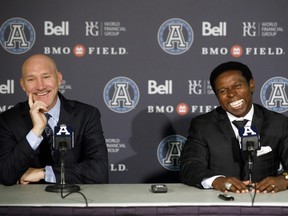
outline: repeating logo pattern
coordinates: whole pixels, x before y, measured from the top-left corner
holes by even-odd
[[[21,54],[26,52],[30,50],[33,46],[36,39],[36,34],[34,28],[31,23],[26,20],[22,18],[12,18],[8,20],[1,26],[0,33],[0,42],[3,48],[8,52],[14,54]]]
[[[166,52],[173,55],[179,55],[184,53],[189,50],[193,42],[194,38],[194,34],[192,29],[190,25],[185,21],[181,19],[175,18],[171,19],[170,19],[163,23],[159,29],[158,34],[158,42],[161,48]]]
[[[268,109],[277,112],[282,113],[287,111],[288,109],[288,96],[287,98],[288,92],[288,79],[287,79],[283,77],[273,77],[265,82],[261,89],[260,96],[262,104]]]
[[[130,111],[135,108],[138,103],[140,97],[140,93],[138,87],[134,81],[129,78],[125,77],[116,77],[108,82],[104,89],[103,95],[106,105],[113,111],[119,113],[126,113]]]
[[[179,171],[180,169],[180,157],[182,148],[185,144],[186,138],[180,135],[171,135],[166,137],[160,142],[160,143],[157,150],[157,156],[160,163],[163,167],[171,171]]]

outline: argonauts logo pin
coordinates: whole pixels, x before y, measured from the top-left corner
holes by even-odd
[[[261,89],[260,96],[262,104],[268,109],[276,112],[281,113],[286,112],[288,109],[288,96],[287,98],[288,92],[288,79],[283,77],[273,77],[265,82]]]
[[[166,52],[173,55],[179,55],[184,53],[189,50],[193,42],[194,36],[193,30],[192,29],[190,25],[185,21],[181,19],[177,18],[173,18],[168,20],[161,25],[158,31],[158,42],[161,48]]]
[[[160,143],[157,150],[157,156],[160,163],[163,167],[171,171],[179,171],[180,169],[180,159],[181,151],[185,143],[186,139],[186,138],[180,135],[172,135],[165,137]]]
[[[36,34],[34,28],[31,23],[26,20],[22,18],[12,18],[8,20],[1,26],[0,31],[0,42],[3,48],[8,52],[14,54],[21,54],[26,52],[30,50],[33,46],[36,39]]]
[[[116,77],[108,82],[105,87],[104,90],[103,94],[104,100],[107,106],[113,111],[119,113],[125,113],[130,111],[135,108],[138,103],[140,97],[140,93],[138,87],[134,81],[126,77]]]

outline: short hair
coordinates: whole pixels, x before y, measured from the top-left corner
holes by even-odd
[[[211,72],[210,77],[210,85],[211,85],[214,92],[216,95],[215,86],[215,81],[219,75],[227,71],[232,70],[236,70],[241,72],[242,75],[246,80],[248,84],[252,78],[253,79],[252,73],[251,72],[248,66],[242,63],[233,61],[228,61],[230,62],[223,63],[218,66]]]

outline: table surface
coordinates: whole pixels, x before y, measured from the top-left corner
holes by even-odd
[[[79,185],[81,189],[80,193],[84,194],[87,199],[89,207],[128,207],[137,206],[141,207],[156,206],[251,206],[253,194],[251,193],[239,194],[229,193],[236,199],[233,201],[225,201],[218,198],[219,191],[212,190],[203,190],[182,184],[166,184],[168,191],[167,193],[151,193],[151,184],[86,184],[84,185]],[[59,206],[66,207],[70,206],[77,207],[81,207],[85,206],[85,199],[78,193],[73,193],[65,198],[62,198],[60,193],[48,192],[44,191],[47,185],[42,185],[22,185],[6,186],[0,185],[0,206],[33,206],[37,207],[42,206]],[[263,194],[263,193],[256,195],[254,206],[288,206],[288,191],[283,191],[283,192]]]

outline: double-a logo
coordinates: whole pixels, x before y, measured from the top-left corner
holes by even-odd
[[[134,81],[126,77],[116,77],[108,82],[105,87],[104,90],[103,94],[104,100],[107,106],[113,111],[119,113],[125,113],[130,111],[135,108],[138,103],[140,97],[140,93],[138,87]]]
[[[180,169],[180,159],[181,151],[185,143],[186,139],[186,138],[180,135],[172,135],[165,137],[160,143],[157,150],[157,156],[160,163],[163,167],[171,171],[179,171]]]
[[[30,50],[33,46],[36,38],[36,34],[34,28],[31,24],[31,23],[26,20],[22,18],[12,18],[8,20],[1,26],[0,31],[0,42],[3,48],[8,52],[14,54],[21,54],[26,52]]]
[[[166,52],[173,55],[177,55],[182,54],[189,50],[193,42],[194,38],[194,34],[192,29],[190,25],[185,21],[181,19],[177,18],[173,18],[168,20],[161,25],[158,31],[158,42],[161,48]]]
[[[265,82],[261,89],[260,96],[262,104],[268,109],[277,112],[282,113],[287,111],[288,109],[288,96],[287,98],[288,90],[288,79],[283,77],[273,77]]]

